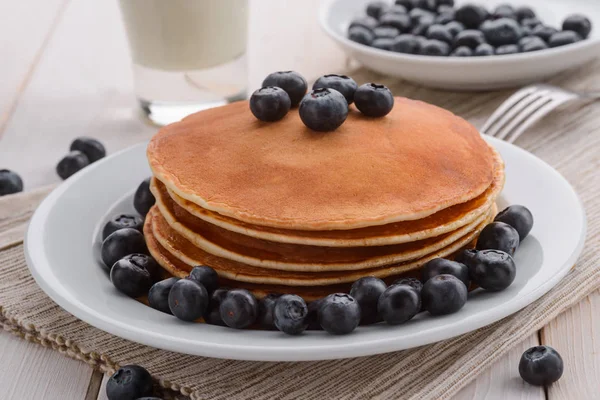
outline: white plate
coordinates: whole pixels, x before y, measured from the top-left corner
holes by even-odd
[[[61,307],[89,324],[121,337],[155,347],[190,354],[222,358],[251,360],[288,361],[331,359],[370,355],[409,348],[447,339],[476,329],[504,318],[531,303],[556,285],[571,269],[582,249],[586,226],[585,215],[578,197],[566,180],[547,164],[521,149],[492,138],[487,138],[504,156],[507,167],[507,181],[500,204],[523,204],[531,209],[535,218],[535,225],[530,237],[525,239],[516,256],[518,271],[514,284],[504,292],[494,294],[477,291],[471,294],[469,303],[457,314],[436,318],[421,315],[404,325],[395,327],[384,325],[361,327],[348,336],[331,336],[323,332],[307,332],[298,337],[290,337],[278,332],[254,331],[241,331],[203,324],[184,323],[118,293],[97,261],[98,231],[107,214],[132,211],[131,200],[132,192],[139,183],[150,174],[145,155],[145,145],[138,145],[92,165],[69,179],[46,198],[34,214],[26,238],[26,255],[31,272],[42,289]]]
[[[594,27],[590,38],[577,44],[536,52],[503,56],[458,58],[409,55],[380,50],[356,43],[346,38],[348,24],[355,18],[365,15],[365,7],[372,0],[325,0],[320,11],[320,23],[325,32],[339,44],[345,52],[371,70],[394,77],[401,78],[431,87],[458,90],[484,90],[518,86],[545,79],[567,69],[579,66],[597,57],[600,53],[600,0],[502,0],[478,1],[489,9],[500,3],[531,6],[543,22],[559,29],[565,17],[574,13],[582,13],[590,18]],[[473,1],[457,1],[458,5]]]

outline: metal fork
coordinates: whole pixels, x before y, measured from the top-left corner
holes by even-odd
[[[513,143],[524,132],[530,127],[553,110],[562,105],[577,100],[596,100],[600,99],[600,93],[577,93],[553,86],[542,84],[528,86],[518,91],[505,101],[492,115],[487,121],[482,129],[482,132],[489,135],[508,142]]]

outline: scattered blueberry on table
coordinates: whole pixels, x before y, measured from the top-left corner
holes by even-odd
[[[562,376],[564,368],[563,359],[556,350],[549,346],[536,346],[529,349],[524,352],[519,363],[519,372],[523,380],[530,384],[537,386],[547,386],[557,381]]]
[[[454,1],[436,0],[397,0],[394,5],[390,2],[376,1],[368,4],[365,11],[366,16],[359,17],[350,22],[347,35],[349,39],[360,44],[398,53],[437,56],[461,57],[503,55],[540,51],[550,48],[571,44],[588,38],[592,30],[592,23],[586,16],[578,14],[568,16],[559,28],[545,25],[530,7],[515,7],[505,3],[489,11],[485,6],[476,4],[465,4],[459,7],[454,7]],[[542,40],[533,42],[519,42],[523,37],[534,37]],[[492,47],[487,46],[477,49],[483,42]],[[460,35],[465,30],[470,33]],[[391,35],[397,30],[396,36]]]
[[[106,155],[106,150],[103,144],[99,141],[93,138],[89,137],[80,137],[75,139],[72,143],[70,147],[70,151],[80,151],[86,155],[90,163],[93,163],[105,157]]]
[[[106,386],[106,393],[109,400],[133,400],[153,395],[152,394],[153,383],[152,378],[148,371],[142,367],[137,365],[127,365],[117,370],[108,380]]]
[[[73,150],[60,160],[56,167],[56,171],[59,176],[64,180],[68,179],[71,176],[86,167],[90,164],[88,157],[82,152],[77,150]]]
[[[18,193],[23,191],[23,182],[20,176],[16,173],[10,170],[6,169],[0,169],[0,196]]]

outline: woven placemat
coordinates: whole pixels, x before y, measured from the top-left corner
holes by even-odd
[[[347,360],[286,363],[233,361],[189,356],[156,349],[130,342],[101,331],[75,318],[53,303],[37,286],[29,273],[23,255],[22,237],[25,223],[48,189],[0,198],[0,323],[4,330],[85,362],[104,373],[111,373],[120,365],[134,363],[146,367],[163,387],[197,399],[228,399],[241,398],[264,399],[322,399],[326,398],[365,399],[370,398],[440,399],[449,398],[517,344],[539,329],[600,286],[600,173],[600,112],[600,105],[590,104],[585,107],[575,106],[551,116],[522,137],[518,144],[544,159],[555,167],[575,186],[585,206],[589,221],[588,240],[583,254],[570,274],[548,294],[519,312],[492,325],[456,338],[424,347],[388,354]],[[450,109],[468,118],[478,126],[510,92],[475,94],[451,94],[423,89],[360,71],[354,75],[358,82],[379,81],[391,86],[396,94],[422,99]],[[581,70],[558,77],[554,80],[566,87],[587,88],[594,80],[598,65],[593,64]]]

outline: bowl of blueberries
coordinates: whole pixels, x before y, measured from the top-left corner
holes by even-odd
[[[600,32],[593,27],[600,23],[600,3],[596,0],[500,0],[487,1],[466,0],[327,0],[321,5],[320,22],[325,32],[341,46],[346,53],[373,71],[439,89],[472,91],[496,89],[519,86],[548,78],[566,70],[580,66],[600,56]]]

